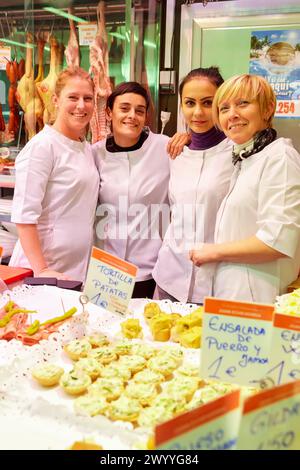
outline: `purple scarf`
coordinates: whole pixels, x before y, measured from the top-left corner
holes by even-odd
[[[205,150],[217,145],[226,137],[224,133],[213,126],[211,129],[205,132],[201,133],[197,133],[191,130],[191,144],[189,145],[189,149],[194,150]]]

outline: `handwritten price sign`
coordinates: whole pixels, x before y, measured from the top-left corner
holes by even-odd
[[[244,404],[243,416],[241,422],[238,446],[239,450],[300,450],[300,381],[292,383],[286,384],[261,392],[247,399]]]
[[[220,398],[181,415],[156,427],[155,432],[155,441],[157,449],[188,450],[231,450],[235,449],[237,440],[241,411],[239,406],[240,402],[240,391],[237,390]]]
[[[272,320],[274,307],[270,305],[247,303],[210,298],[206,298],[204,306],[201,363],[201,372],[203,377],[250,386],[257,384],[265,374],[268,366],[272,334]]]
[[[86,281],[84,289],[84,294],[86,294],[91,302],[108,310],[114,313],[125,314],[127,310],[128,304],[131,298],[135,282],[135,278],[137,270],[136,266],[106,252],[97,248],[93,247]]]
[[[270,360],[270,367],[265,376],[272,379],[275,385],[278,385],[296,380],[300,380],[300,318],[294,316],[279,314],[275,314],[274,319],[274,326]]]

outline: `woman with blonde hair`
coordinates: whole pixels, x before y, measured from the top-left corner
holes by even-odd
[[[266,80],[258,76],[246,74],[230,78],[217,91],[213,105],[214,121],[233,142],[233,163],[235,167],[229,191],[218,212],[215,234],[215,243],[203,245],[189,254],[197,267],[209,263],[217,263],[213,286],[213,295],[221,298],[260,302],[274,302],[276,296],[285,293],[289,284],[297,277],[300,266],[300,157],[289,139],[276,138],[276,132],[272,127],[272,119],[275,113],[276,99],[273,90]]]
[[[50,277],[61,279],[69,278],[80,281],[84,281],[86,273],[93,236],[93,225],[98,195],[99,177],[90,146],[85,140],[85,131],[94,110],[93,83],[87,72],[78,67],[64,69],[58,76],[53,99],[57,110],[56,120],[52,126],[46,125],[43,130],[31,139],[16,158],[16,181],[11,220],[17,224],[19,238],[11,258],[10,265],[14,266],[31,267],[35,276]]]

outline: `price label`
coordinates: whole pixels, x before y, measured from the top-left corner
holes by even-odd
[[[259,393],[245,400],[238,441],[238,450],[300,450],[300,381],[296,382],[282,385]]]
[[[278,385],[296,380],[300,380],[300,318],[295,316],[279,314],[275,314],[274,319],[274,325],[272,342],[270,360],[270,368],[266,373],[266,377],[271,378],[276,386]]]
[[[11,60],[11,48],[10,46],[6,46],[0,43],[0,70],[6,70],[6,68],[7,62]]]
[[[296,99],[297,100],[277,100],[277,103],[275,116],[278,117],[300,117],[300,100]],[[299,90],[299,97],[300,99],[300,88]]]
[[[240,401],[240,391],[237,390],[220,398],[181,415],[156,427],[155,432],[155,439],[156,449],[181,450],[232,450],[236,448],[240,420],[241,416]]]
[[[264,377],[268,367],[272,334],[272,322],[274,307],[270,305],[247,303],[211,298],[206,298],[204,306],[202,338],[201,371],[202,377],[249,386],[255,386]]]
[[[91,45],[94,41],[97,33],[97,29],[98,27],[96,23],[86,23],[78,25],[79,35],[79,45]]]
[[[114,313],[125,314],[133,291],[137,269],[136,266],[106,252],[97,248],[93,247],[86,281],[84,289],[84,294],[86,294],[91,302],[108,310]]]

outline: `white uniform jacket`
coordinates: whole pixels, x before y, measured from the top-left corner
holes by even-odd
[[[255,236],[267,245],[288,256],[267,263],[255,264],[244,264],[220,262],[217,266],[213,294],[221,298],[260,302],[274,302],[276,295],[285,293],[288,285],[297,277],[300,265],[300,157],[289,139],[280,138],[267,146],[260,152],[249,157],[238,164],[233,175],[230,189],[220,208],[217,219],[215,237],[217,243],[236,241]]]
[[[150,133],[140,149],[128,152],[110,152],[106,150],[106,142],[101,142],[94,144],[93,149],[96,161],[100,174],[100,204],[97,210],[96,239],[95,245],[138,266],[137,281],[151,280],[151,273],[155,264],[162,241],[163,236],[169,223],[168,185],[169,181],[169,159],[166,149],[169,137]],[[158,215],[161,210],[162,216]]]
[[[47,124],[42,131],[32,138],[16,158],[16,181],[12,212],[12,221],[21,224],[37,224],[41,247],[49,269],[53,269],[66,274],[72,279],[84,281],[86,273],[93,237],[93,226],[99,190],[99,175],[94,160],[90,144],[86,142],[78,142],[68,138]],[[11,258],[10,265],[15,266],[30,267],[29,263],[18,240]]]
[[[187,147],[184,147],[183,153],[171,163],[171,174],[169,188],[169,195],[172,212],[172,219],[164,240],[153,274],[156,283],[164,290],[180,301],[184,302],[188,301],[201,303],[204,297],[212,294],[212,281],[215,264],[204,265],[199,268],[195,267],[189,258],[189,250],[202,243],[212,243],[214,239],[214,234],[216,215],[222,201],[228,190],[231,176],[234,168],[232,162],[232,142],[226,139],[217,145],[206,150],[191,150]]]

